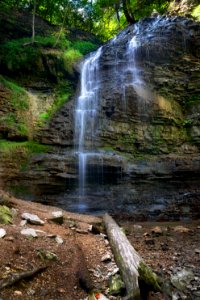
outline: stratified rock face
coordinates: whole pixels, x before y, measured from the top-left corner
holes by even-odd
[[[141,219],[154,218],[161,220],[185,218],[198,218],[200,193],[199,186],[200,164],[199,154],[200,138],[200,24],[180,17],[172,18],[163,17],[161,18],[147,18],[135,25],[127,28],[114,39],[104,45],[99,60],[100,85],[99,90],[99,108],[97,112],[97,122],[93,142],[100,155],[91,157],[87,164],[84,210],[92,212],[110,211],[114,213],[128,213]],[[49,153],[32,158],[27,169],[16,176],[9,175],[3,182],[8,186],[21,186],[29,189],[33,199],[38,198],[42,201],[61,206],[71,210],[77,210],[78,204],[78,168],[77,155],[73,150],[74,134],[74,113],[76,102],[72,100],[63,106],[50,123],[47,129],[40,134],[40,141],[61,147]]]
[[[115,39],[108,43],[103,47],[100,61],[101,85],[100,98],[101,107],[99,110],[100,126],[97,144],[113,148],[113,149],[134,154],[139,152],[155,154],[176,152],[180,153],[197,152],[199,147],[200,135],[199,119],[200,87],[200,24],[181,18],[149,18],[142,21],[135,26],[130,26]],[[134,52],[130,54],[130,41],[135,35],[135,45]],[[134,82],[137,75],[139,83]]]

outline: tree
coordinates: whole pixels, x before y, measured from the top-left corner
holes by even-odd
[[[35,41],[35,20],[36,8],[37,2],[38,1],[34,0],[33,6],[33,10],[32,25],[32,43],[36,42]]]

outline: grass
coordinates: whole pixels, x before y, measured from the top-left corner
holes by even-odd
[[[4,115],[0,117],[0,123],[1,123],[9,129],[15,132],[19,135],[24,136],[28,136],[29,128],[30,126],[29,121],[27,115],[27,111],[29,111],[29,101],[28,96],[25,90],[16,84],[16,83],[9,81],[2,76],[0,76],[0,83],[11,92],[8,95],[8,101],[13,109],[6,113]]]
[[[15,109],[20,110],[26,110],[29,108],[28,97],[26,92],[25,89],[24,89],[15,83],[7,80],[2,76],[0,74],[0,81],[3,85],[5,87],[11,90],[12,94],[10,99],[12,104],[13,105]]]
[[[49,150],[50,148],[51,147],[47,145],[43,145],[33,141],[17,142],[12,142],[7,140],[1,139],[0,142],[0,152],[4,154],[9,154],[19,152],[17,151],[23,152],[27,154],[37,154],[45,152]]]

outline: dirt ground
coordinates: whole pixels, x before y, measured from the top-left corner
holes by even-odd
[[[46,269],[28,278],[23,279],[16,283],[0,290],[0,298],[4,300],[28,299],[69,300],[76,300],[87,299],[89,289],[101,290],[104,294],[108,293],[108,288],[109,276],[116,268],[114,261],[103,262],[102,257],[106,254],[112,256],[109,244],[103,235],[98,232],[99,227],[97,225],[95,233],[89,231],[91,224],[99,224],[102,218],[63,212],[65,222],[61,225],[50,221],[53,211],[61,211],[61,209],[46,206],[36,203],[24,201],[11,197],[9,202],[14,209],[15,216],[12,224],[0,226],[6,230],[6,236],[0,239],[0,288],[3,281],[12,274],[21,273],[36,269],[42,266],[48,267]],[[183,232],[174,230],[180,224],[174,223],[135,223],[120,220],[120,225],[124,228],[130,241],[147,263],[164,278],[169,277],[175,268],[190,265],[194,266],[195,270],[200,267],[200,253],[198,253],[200,237],[200,223],[196,222],[181,225],[188,229]],[[21,215],[25,212],[35,214],[46,223],[43,225],[21,224],[22,219]],[[38,237],[32,238],[22,235],[21,230],[26,227],[36,229]],[[122,299],[119,297],[108,296],[109,299]],[[158,225],[157,233],[151,231]],[[57,236],[62,239],[60,241],[56,240]],[[168,299],[164,295],[162,299]],[[156,296],[152,298],[156,300]]]

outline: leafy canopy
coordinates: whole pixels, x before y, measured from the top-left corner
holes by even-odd
[[[71,28],[77,28],[85,30],[95,34],[103,40],[106,40],[112,37],[129,23],[133,23],[143,17],[150,15],[155,10],[161,13],[165,12],[169,4],[169,0],[92,0],[1,0],[1,7],[13,9],[21,9],[33,12],[35,2],[36,6],[36,14],[53,24],[60,25],[64,23],[64,26]]]

